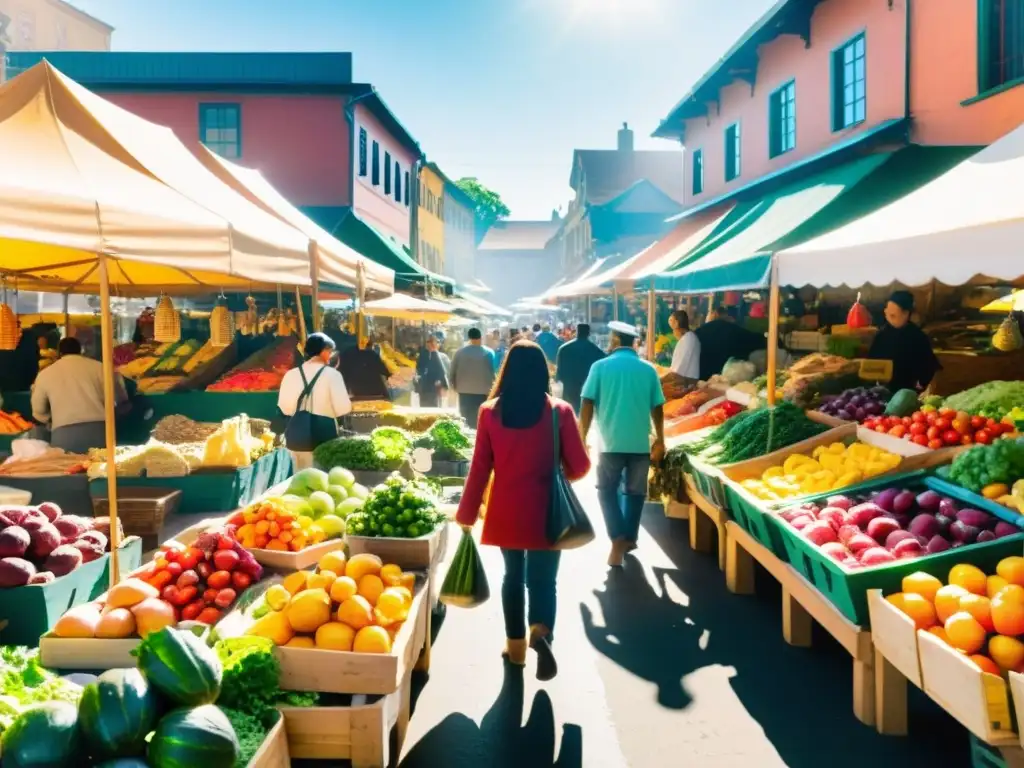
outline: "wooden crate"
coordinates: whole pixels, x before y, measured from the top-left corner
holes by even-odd
[[[41,665],[51,669],[74,670],[105,670],[117,668],[135,667],[137,662],[132,652],[141,642],[140,638],[111,639],[89,638],[61,638],[49,633],[40,637],[39,644],[39,657]]]
[[[881,590],[868,590],[868,601],[873,645],[896,670],[917,687],[922,687],[921,667],[916,628],[912,620],[883,597]]]
[[[286,732],[285,718],[281,717],[269,732],[263,744],[249,762],[246,768],[281,768],[291,765],[291,756],[289,752],[289,743]]]
[[[1001,677],[984,672],[966,657],[930,633],[920,632],[918,636],[923,690],[955,719],[984,742],[994,746],[1018,746],[1018,736],[1013,730],[1015,725],[1010,708],[1010,693],[1008,685]]]
[[[304,708],[282,707],[289,754],[296,759],[329,760],[349,760],[354,768],[379,768],[392,764],[401,753],[410,716],[411,690],[411,675],[407,674],[398,691],[382,696],[353,695],[347,706],[329,706]],[[393,751],[391,735],[393,731],[395,735]]]
[[[1016,719],[1016,727],[1020,742],[1020,746],[1024,749],[1024,675],[1012,671],[1008,673],[1009,683]]]
[[[373,554],[381,558],[384,563],[394,563],[405,569],[429,569],[444,555],[447,539],[447,525],[442,525],[430,534],[413,539],[403,538],[355,536],[346,535],[345,540],[348,546],[349,556],[365,553]]]

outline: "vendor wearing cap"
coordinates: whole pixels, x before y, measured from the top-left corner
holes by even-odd
[[[914,297],[909,291],[897,290],[892,293],[886,304],[884,312],[886,324],[876,334],[867,356],[871,359],[892,361],[892,376],[887,385],[892,392],[904,389],[924,390],[942,367],[932,349],[931,341],[919,326],[910,320],[914,307]]]
[[[624,554],[636,548],[642,510],[646,499],[649,469],[652,461],[660,461],[664,454],[663,407],[666,400],[654,366],[638,357],[635,347],[639,333],[635,327],[618,321],[608,323],[611,338],[610,355],[593,364],[582,390],[581,429],[585,441],[596,415],[603,447],[597,466],[597,484],[599,500],[612,544],[608,565],[621,567]],[[652,420],[654,424],[655,439],[652,445],[650,438]],[[620,485],[625,488],[622,501],[619,494]]]

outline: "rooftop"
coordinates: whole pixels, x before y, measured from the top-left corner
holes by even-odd
[[[639,181],[645,179],[673,199],[681,203],[684,199],[683,156],[680,151],[603,149],[595,150],[576,149],[574,153],[572,171],[569,184],[576,189],[582,172],[586,180],[586,198],[583,202],[590,204],[601,205],[615,198]]]
[[[529,221],[524,220],[502,221],[497,222],[489,229],[478,247],[478,251],[493,251],[506,250],[519,251],[530,250],[543,251],[547,243],[557,232],[561,224],[561,220],[553,219],[551,220]]]
[[[108,31],[113,31],[114,27],[98,18],[84,11],[76,5],[65,0],[49,0],[49,2],[64,11],[69,12],[94,26],[100,27]]]

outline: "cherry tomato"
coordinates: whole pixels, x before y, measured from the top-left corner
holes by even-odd
[[[212,604],[216,598],[219,591],[220,590],[209,588],[204,591],[203,596],[203,600],[208,604]]]
[[[883,434],[887,433],[887,427],[883,424],[879,424],[874,430],[875,432]]]
[[[900,423],[904,426],[908,427],[912,425],[913,421],[909,416],[907,417],[903,417],[900,421]]]
[[[912,439],[914,443],[923,447],[927,447],[929,442],[927,436],[923,434],[915,434]]]
[[[201,623],[209,624],[211,625],[217,622],[221,617],[222,613],[220,609],[208,606],[201,611],[197,616],[195,620]]]
[[[974,442],[974,437],[970,434],[964,434],[961,438],[961,445],[972,445]]]
[[[942,436],[942,440],[948,445],[957,445],[961,444],[961,434],[954,429],[947,429]]]
[[[181,614],[183,620],[187,621],[196,619],[196,618],[205,607],[205,603],[200,599],[190,603],[182,609]]]
[[[933,439],[928,442],[928,448],[935,450],[944,447],[943,441],[939,439]]]
[[[231,582],[231,573],[225,570],[219,570],[211,574],[207,579],[207,584],[210,588],[219,590],[227,587]]]
[[[930,425],[934,425],[938,418],[939,418],[936,412],[929,412],[926,416],[926,423]]]
[[[172,584],[163,588],[161,592],[161,598],[169,603],[174,604],[179,591],[177,585]]]
[[[933,425],[928,428],[926,432],[927,437],[930,441],[935,440],[940,440],[942,432],[937,426]]]
[[[993,419],[989,418],[986,422],[986,427],[989,431],[993,430],[997,426],[999,422],[998,422]]]
[[[176,562],[169,562],[166,569],[176,580],[184,570],[180,562],[174,561]]]
[[[214,570],[212,565],[204,560],[197,564],[195,569],[202,580],[208,579]]]
[[[948,407],[940,408],[938,412],[940,416],[953,417],[957,412],[953,409]]]
[[[913,422],[922,424],[927,423],[927,414],[920,411],[917,411],[912,414],[911,418]]]
[[[975,415],[970,418],[972,428],[976,430],[980,429],[986,426],[986,420],[984,417]]]
[[[218,539],[218,547],[217,545],[218,551],[233,550],[234,544],[231,538],[227,536],[221,535]]]
[[[902,425],[898,425],[891,428],[888,433],[893,436],[898,438],[902,438],[906,433],[906,427]]]
[[[235,599],[237,595],[236,591],[234,589],[227,588],[220,590],[214,602],[217,607],[224,608],[228,608]]]
[[[171,601],[174,606],[185,606],[192,602],[196,599],[198,592],[197,586],[189,586],[179,590],[174,600]]]
[[[951,420],[945,417],[939,417],[933,424],[943,432],[950,429],[952,424]]]
[[[213,554],[213,562],[216,568],[220,571],[231,571],[235,569],[239,562],[239,555],[232,549],[230,550],[219,550]]]
[[[178,577],[177,584],[179,588],[196,585],[199,581],[199,577],[196,571],[192,570],[186,570]]]
[[[178,561],[182,566],[184,570],[196,569],[195,568],[202,558],[203,555],[200,549],[190,548],[187,551],[179,556]]]
[[[974,434],[974,442],[981,444],[987,444],[991,443],[992,439],[992,433],[986,429],[982,429]]]
[[[924,423],[916,422],[910,426],[909,430],[910,434],[916,436],[921,435],[925,435],[927,431],[927,427]]]
[[[251,585],[252,579],[248,574],[242,571],[234,571],[232,574],[232,584],[235,589],[240,591],[245,589]]]

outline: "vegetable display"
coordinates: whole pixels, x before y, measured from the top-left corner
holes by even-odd
[[[817,494],[842,489],[897,468],[901,462],[901,457],[873,446],[858,442],[849,446],[839,442],[816,447],[810,456],[796,453],[787,457],[781,465],[768,468],[761,477],[742,480],[741,486],[760,499],[774,500],[803,495]]]
[[[433,460],[456,462],[471,459],[472,440],[466,433],[460,423],[450,419],[446,419],[437,422],[426,432],[414,438],[412,445],[419,448],[425,448],[433,451]]]
[[[147,736],[155,728],[163,707],[158,695],[137,668],[107,670],[96,681],[88,684],[83,690],[78,710],[79,725],[92,756],[99,761],[142,754],[145,750]]]
[[[862,422],[869,417],[878,416],[886,412],[887,405],[892,397],[888,389],[882,386],[868,387],[859,387],[848,389],[836,396],[827,396],[823,398],[819,410],[823,413],[847,421],[853,421]],[[914,400],[915,406],[917,401],[915,394]]]
[[[21,712],[44,702],[59,701],[77,703],[82,693],[82,688],[40,666],[37,650],[19,646],[0,646],[0,736]]]
[[[396,427],[378,427],[368,436],[344,437],[334,439],[317,447],[314,451],[314,461],[317,467],[327,470],[337,467],[343,467],[351,470],[384,471],[399,469],[408,457],[412,444],[412,438],[406,430]]]
[[[350,515],[346,521],[348,533],[356,536],[410,538],[416,538],[429,534],[446,522],[449,518],[437,509],[437,499],[431,486],[419,481],[408,481],[393,474],[385,483],[373,489],[360,510]]]
[[[976,493],[991,485],[1011,485],[1024,477],[1024,439],[1019,438],[1014,440],[1000,440],[990,445],[977,445],[957,456],[953,461],[948,474],[949,480]]]
[[[25,419],[18,412],[7,412],[0,410],[0,435],[17,435],[32,429],[33,424]]]
[[[671,419],[696,413],[698,409],[712,398],[711,394],[705,390],[696,390],[680,396],[675,399],[668,399],[664,406],[664,412],[665,418]]]
[[[826,432],[828,427],[813,421],[798,407],[790,403],[783,402],[773,408],[767,407],[742,413],[728,420],[704,438],[686,445],[685,450],[690,456],[715,465],[730,464],[762,456]]]
[[[979,415],[999,421],[1016,407],[1024,403],[1024,381],[990,381],[945,398],[944,406],[955,411],[964,411],[972,415]]]
[[[214,652],[196,635],[189,631],[177,631],[167,629],[148,635],[132,653],[137,657],[139,669],[144,672],[149,683],[173,704],[179,706],[198,706],[216,701],[220,692],[222,668]]]
[[[918,493],[899,487],[890,487],[869,495],[837,495],[829,497],[823,504],[805,503],[781,511],[778,516],[845,568],[869,567],[941,552],[977,542],[981,543],[1020,533],[1020,529],[982,511],[961,507],[958,503],[931,490]]]
[[[875,416],[864,421],[864,428],[910,441],[933,450],[945,447],[976,444],[988,444],[1013,431],[1013,427],[979,415],[972,416],[963,411],[958,412],[944,408],[940,410],[917,410],[908,416]]]

